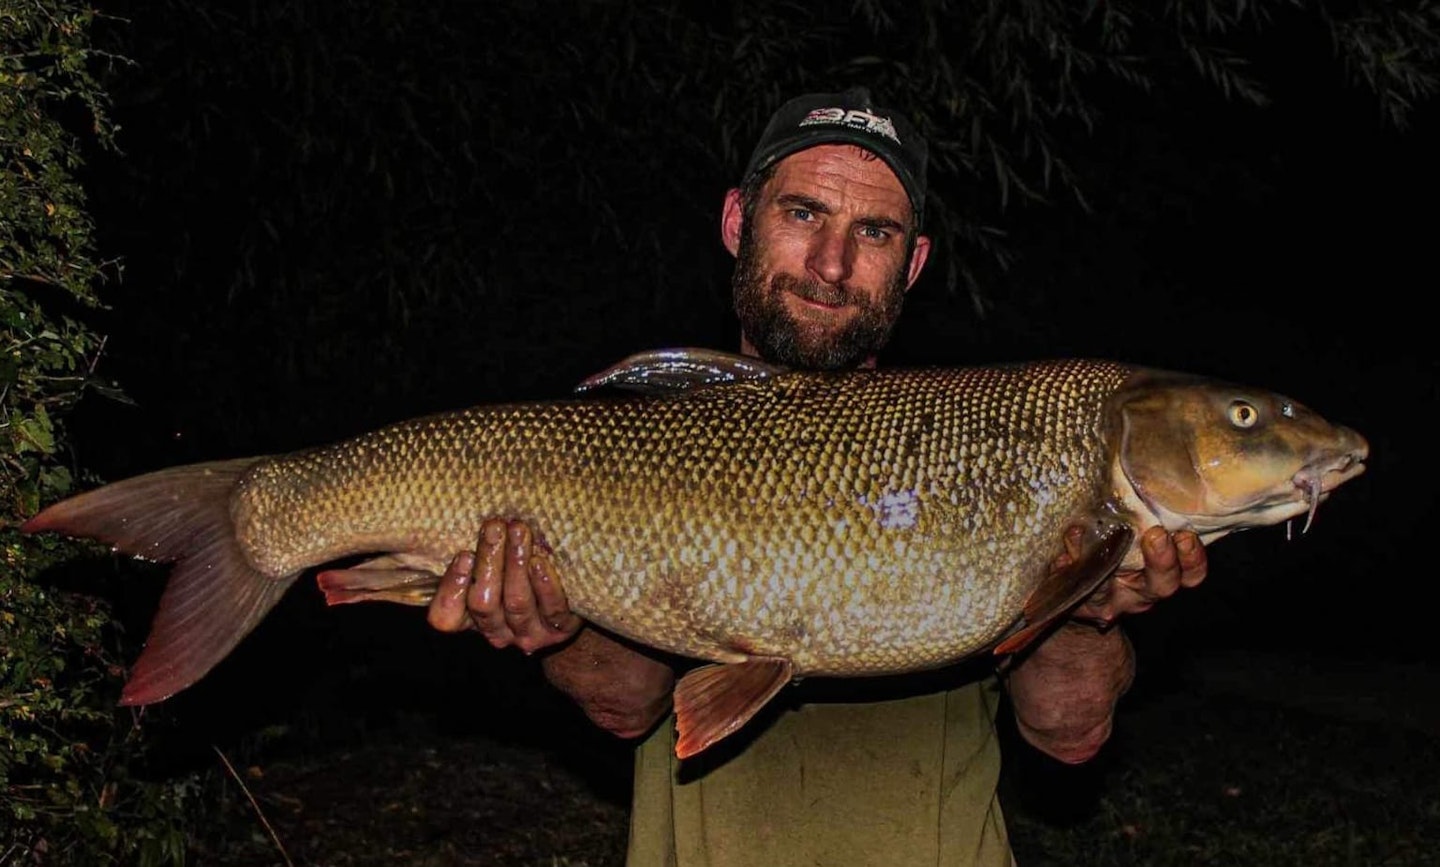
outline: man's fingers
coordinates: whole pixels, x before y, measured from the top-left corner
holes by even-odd
[[[470,628],[470,616],[466,607],[466,596],[470,581],[470,574],[474,567],[474,555],[469,552],[462,552],[454,557],[442,578],[436,594],[427,609],[427,620],[433,628],[443,632],[458,632]]]
[[[462,553],[453,558],[427,611],[427,619],[436,630],[454,632],[473,627],[493,646],[500,649],[513,645],[528,653],[569,640],[580,628],[583,622],[570,610],[548,547],[535,539],[525,521],[494,518],[483,522],[474,554]]]
[[[515,636],[509,625],[503,606],[506,548],[506,521],[499,519],[486,520],[482,526],[472,580],[466,598],[468,613],[475,626],[495,648],[509,647]]]
[[[1153,607],[1156,602],[1174,594],[1182,587],[1194,587],[1205,578],[1207,562],[1203,544],[1194,532],[1178,531],[1173,536],[1161,526],[1148,528],[1141,536],[1140,545],[1144,561],[1144,568],[1117,572],[1102,584],[1075,612],[1076,618],[1101,623],[1112,623],[1122,615],[1143,613]]]
[[[531,563],[534,552],[532,535],[528,525],[520,521],[514,521],[509,525],[506,536],[506,548],[504,592],[504,607],[507,623],[515,636],[515,644],[528,654],[546,644],[547,630],[540,617],[531,583]]]
[[[1122,583],[1142,600],[1149,603],[1173,595],[1180,587],[1181,571],[1179,553],[1168,532],[1162,527],[1156,526],[1146,530],[1142,537],[1141,548],[1145,563],[1142,573],[1128,573]]]
[[[514,634],[514,644],[527,654],[568,640],[581,626],[581,620],[570,612],[547,546],[534,538],[529,526],[516,520],[508,528],[506,545],[504,607],[508,625]]]
[[[537,546],[532,552],[530,574],[531,586],[534,593],[539,616],[547,628],[568,638],[580,628],[582,622],[578,616],[571,612],[561,586],[553,561],[548,553]]]
[[[435,629],[452,633],[474,627],[493,647],[502,648],[513,645],[528,653],[567,641],[582,627],[582,621],[569,608],[549,548],[535,538],[525,521],[494,518],[483,522],[474,554],[460,553],[450,563],[426,615]]]
[[[1208,560],[1205,548],[1196,534],[1187,530],[1175,534],[1174,542],[1179,555],[1179,561],[1181,572],[1180,582],[1184,587],[1193,588],[1203,581],[1208,571]]]

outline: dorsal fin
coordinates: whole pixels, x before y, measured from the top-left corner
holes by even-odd
[[[716,350],[692,347],[683,347],[648,351],[632,355],[604,370],[587,378],[575,388],[578,393],[609,386],[652,394],[674,394],[698,387],[764,379],[785,372],[786,368],[765,362],[757,358]]]

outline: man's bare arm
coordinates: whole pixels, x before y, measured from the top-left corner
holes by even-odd
[[[1111,734],[1116,704],[1133,681],[1135,666],[1133,647],[1114,622],[1122,615],[1141,613],[1184,587],[1198,586],[1207,573],[1205,549],[1194,533],[1178,532],[1173,537],[1162,528],[1153,526],[1141,536],[1141,549],[1146,565],[1138,571],[1118,573],[1077,609],[1075,618],[1064,624],[1024,656],[1009,671],[1006,680],[1019,732],[1032,745],[1062,762],[1077,763],[1092,759]],[[1067,558],[1078,556],[1079,529],[1066,536]],[[1094,623],[1113,624],[1108,628],[1096,629]]]

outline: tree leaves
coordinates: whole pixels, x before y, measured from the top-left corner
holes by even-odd
[[[73,488],[61,417],[95,381],[92,371],[103,341],[76,317],[100,308],[95,289],[114,268],[97,256],[84,190],[76,175],[82,166],[82,140],[105,146],[112,131],[105,113],[107,98],[91,75],[97,56],[87,41],[94,10],[68,0],[46,0],[24,4],[0,3],[0,30],[6,34],[5,54],[0,55],[0,849],[23,860],[106,864],[138,855],[143,863],[162,863],[167,823],[178,814],[181,788],[123,779],[139,748],[140,730],[124,726],[116,713],[120,668],[110,659],[109,612],[98,600],[52,592],[32,580],[41,570],[84,550],[72,542],[21,536],[16,525]],[[96,804],[95,791],[112,793]]]

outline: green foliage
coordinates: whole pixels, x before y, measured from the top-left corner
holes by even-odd
[[[1440,5],[1430,0],[1409,0],[1405,2],[1372,0],[1361,3],[1347,16],[1326,16],[1337,54],[1342,61],[1349,81],[1363,87],[1373,95],[1382,118],[1397,128],[1404,129],[1418,104],[1435,95],[1440,88]]]
[[[185,781],[157,785],[134,777],[143,748],[140,730],[115,710],[122,670],[113,659],[109,609],[94,598],[50,591],[33,580],[40,571],[83,553],[76,544],[21,535],[19,523],[73,487],[61,417],[89,387],[105,388],[90,376],[102,342],[82,320],[98,303],[94,290],[106,267],[94,254],[93,227],[76,173],[81,165],[77,127],[102,145],[109,141],[104,94],[88,70],[94,59],[87,43],[94,13],[80,2],[0,2],[4,52],[0,59],[0,360],[0,862],[73,863],[180,863],[184,844],[174,822],[189,787]]]
[[[196,784],[188,779],[157,783],[135,776],[146,746],[143,731],[114,710],[123,669],[112,656],[108,608],[92,597],[53,593],[20,576],[49,560],[73,555],[66,545],[53,545],[43,550],[11,529],[0,532],[7,567],[0,576],[0,691],[0,844],[9,852],[31,852],[42,863],[105,864],[110,863],[183,864],[185,840],[179,817]]]
[[[1088,206],[1114,183],[1086,162],[1091,132],[1185,105],[1233,101],[1239,111],[1268,105],[1285,76],[1304,77],[1312,90],[1339,92],[1347,73],[1397,122],[1435,89],[1434,8],[1427,4],[1365,4],[1332,14],[1309,0],[1072,3],[1065,0],[870,0],[829,4],[745,0],[731,4],[629,3],[610,0],[418,4],[395,0],[214,4],[165,0],[111,0],[128,25],[114,32],[120,52],[140,62],[112,83],[126,95],[126,149],[136,174],[114,190],[113,242],[168,316],[160,330],[177,336],[146,345],[170,403],[206,407],[186,438],[221,448],[278,429],[227,387],[248,378],[268,393],[260,412],[285,416],[290,443],[319,440],[408,413],[494,395],[545,394],[655,339],[729,343],[728,260],[714,238],[717,207],[771,109],[797,91],[862,83],[915,118],[932,143],[930,231],[938,245],[926,276],[988,310],[1014,251],[1008,239],[1024,205]],[[1259,62],[1282,42],[1307,59],[1294,71]],[[584,347],[587,358],[556,357],[556,347]],[[495,320],[528,323],[523,330],[490,328]],[[546,304],[559,297],[570,309],[554,317]],[[342,411],[371,407],[336,429]]]
[[[856,0],[879,51],[835,59],[835,69],[856,80],[867,78],[918,119],[932,146],[933,235],[952,245],[944,261],[949,287],[966,286],[979,313],[992,301],[982,287],[1011,263],[1004,232],[1013,203],[1047,203],[1067,199],[1088,210],[1088,196],[1104,180],[1087,176],[1077,163],[1089,133],[1102,125],[1123,122],[1126,111],[1147,113],[1172,100],[1200,103],[1218,98],[1255,108],[1267,106],[1282,71],[1256,64],[1262,54],[1304,57],[1328,27],[1338,65],[1349,82],[1363,85],[1388,121],[1402,128],[1416,104],[1433,95],[1440,81],[1439,7],[1425,0],[1408,4],[1368,3],[1341,15],[1306,0],[1187,0],[1077,3],[1058,0],[928,0],[905,12],[889,0]],[[1309,72],[1333,89],[1343,76],[1312,68]],[[1131,89],[1141,97],[1129,102],[1117,98],[1117,84]],[[779,35],[796,24],[769,29]]]

